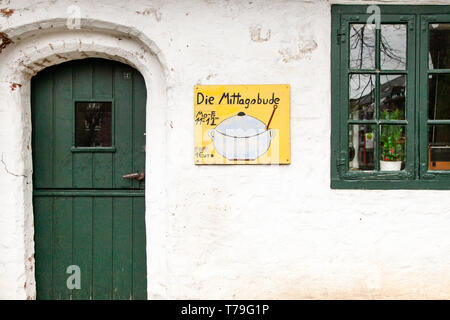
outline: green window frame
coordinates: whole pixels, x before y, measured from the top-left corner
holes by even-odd
[[[350,28],[352,24],[364,24],[370,20],[371,13],[367,13],[368,5],[332,5],[331,66],[331,100],[332,104],[331,127],[331,188],[336,189],[450,189],[450,171],[428,170],[428,129],[430,125],[450,125],[450,120],[428,120],[428,79],[431,74],[450,74],[450,70],[440,69],[430,69],[428,60],[429,28],[431,23],[450,23],[450,14],[442,14],[450,11],[450,5],[431,6],[419,5],[379,5],[381,24],[406,25],[406,66],[404,70],[381,70],[380,65],[380,29],[375,30],[375,67],[370,69],[350,69]],[[375,82],[375,114],[372,119],[350,119],[349,114],[349,104],[350,76],[359,74],[370,75]],[[365,125],[374,127],[375,140],[373,155],[374,169],[356,171],[350,169],[349,153],[349,133],[351,125]],[[380,77],[386,75],[405,75],[405,106],[404,119],[396,120],[382,119],[380,113]],[[402,151],[404,163],[401,171],[380,171],[380,136],[381,128],[388,125],[403,126],[406,142]]]

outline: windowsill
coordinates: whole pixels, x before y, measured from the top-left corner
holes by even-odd
[[[363,180],[363,184],[361,180],[341,180],[331,179],[331,189],[363,190],[432,190],[450,190],[450,186],[447,181],[425,180]]]

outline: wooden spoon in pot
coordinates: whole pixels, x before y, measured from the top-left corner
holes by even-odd
[[[273,111],[270,118],[268,123],[266,127],[266,130],[268,130],[271,122],[273,118],[275,112],[278,107],[278,105],[274,105],[273,110]]]

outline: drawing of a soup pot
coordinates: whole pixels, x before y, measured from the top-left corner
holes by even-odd
[[[275,131],[271,129],[267,129],[265,124],[258,119],[247,115],[242,111],[235,116],[225,119],[214,129],[208,130],[208,135],[214,143],[215,150],[224,157],[229,160],[254,160],[266,153],[270,146],[271,141],[275,135]]]

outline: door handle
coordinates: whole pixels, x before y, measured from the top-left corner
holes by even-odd
[[[135,173],[126,174],[122,176],[124,180],[125,179],[137,179],[135,180],[140,181],[144,179],[145,177],[145,173],[146,172],[142,171],[138,173],[137,172]]]

